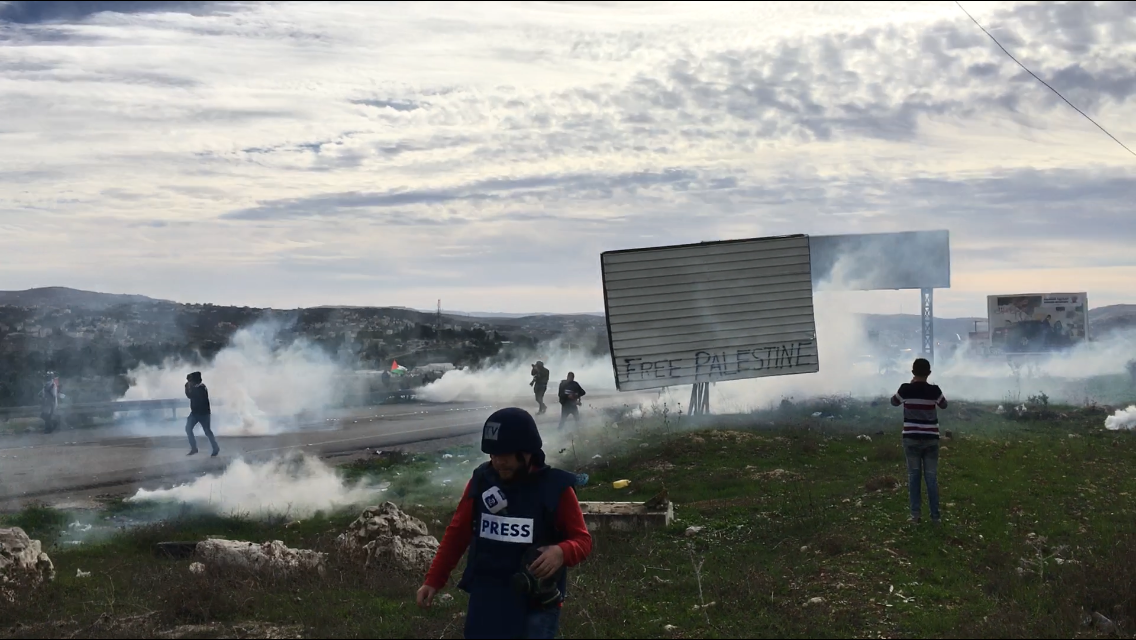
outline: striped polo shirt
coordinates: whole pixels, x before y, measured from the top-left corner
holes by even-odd
[[[892,404],[897,406],[902,405],[904,409],[903,437],[923,439],[939,439],[939,427],[936,408],[946,408],[947,402],[939,386],[924,382],[903,383],[892,399]]]

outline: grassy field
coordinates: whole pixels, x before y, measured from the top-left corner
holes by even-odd
[[[1048,407],[1038,399],[1023,413],[996,414],[993,406],[954,404],[943,417],[952,437],[943,441],[939,470],[944,524],[908,524],[905,474],[894,410],[885,403],[834,398],[706,423],[660,411],[636,421],[618,416],[555,451],[563,467],[590,472],[593,482],[579,492],[584,500],[645,500],[665,487],[675,504],[679,522],[665,531],[596,534],[594,554],[571,577],[562,627],[564,637],[1067,637],[1109,632],[1131,637],[1136,621],[1136,434],[1105,432],[1103,408]],[[301,520],[222,517],[183,507],[156,525],[134,528],[98,542],[49,548],[59,574],[55,582],[0,606],[0,634],[28,637],[461,637],[463,594],[422,613],[411,602],[421,577],[361,566],[333,555],[325,576],[190,575],[187,561],[160,560],[152,552],[154,542],[218,536],[259,541],[278,538],[291,546],[327,550],[357,513],[322,514]],[[441,457],[395,455],[359,462],[345,471],[351,478],[384,478],[392,483],[384,494],[427,522],[439,537],[460,487],[437,485]],[[71,518],[33,507],[8,519],[44,540],[56,540]],[[116,503],[110,513],[142,520],[167,506],[137,507]],[[463,449],[445,463],[479,458]],[[630,489],[614,490],[611,481],[631,479]]]

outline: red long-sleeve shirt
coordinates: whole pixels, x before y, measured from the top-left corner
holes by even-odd
[[[459,505],[445,532],[437,553],[426,576],[425,584],[435,589],[442,589],[468,548],[472,539],[473,501],[469,494],[470,488],[468,482]],[[566,537],[559,545],[564,554],[564,564],[568,567],[573,567],[583,562],[592,550],[592,539],[584,520],[574,488],[567,488],[561,495],[555,518],[555,528]]]

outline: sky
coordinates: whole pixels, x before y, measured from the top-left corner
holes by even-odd
[[[63,286],[192,302],[287,308],[332,304],[415,307],[504,312],[592,312],[604,309],[598,256],[605,250],[798,233],[825,234],[948,229],[952,238],[952,287],[936,292],[936,316],[984,315],[987,294],[1087,290],[1091,306],[1135,301],[1136,159],[1015,65],[953,2],[746,3],[582,2],[480,3],[0,2],[0,290]],[[1018,3],[962,2],[1014,55],[1130,147],[1136,148],[1136,2]],[[857,296],[860,311],[917,312],[917,292],[877,292]]]

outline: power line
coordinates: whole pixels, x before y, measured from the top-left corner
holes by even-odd
[[[1067,104],[1088,120],[1109,137],[1129,153],[1136,157],[1136,153],[1117,138],[1083,111],[1067,99],[1062,94],[1040,77],[1028,68],[1011,53],[984,27],[964,8],[958,0],[955,0],[955,4],[1012,60],[1028,73],[1060,98]]]

